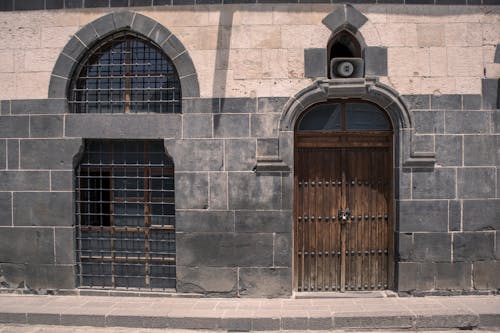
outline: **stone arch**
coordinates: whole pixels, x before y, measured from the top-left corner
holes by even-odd
[[[414,149],[412,143],[415,132],[413,125],[412,115],[402,97],[393,89],[375,79],[366,79],[350,79],[318,80],[289,99],[283,109],[279,125],[280,137],[280,149],[282,142],[287,142],[286,146],[293,146],[293,142],[289,142],[292,137],[296,122],[300,115],[312,105],[334,99],[356,98],[372,102],[386,111],[392,123],[396,139],[396,150],[399,160],[398,165],[409,166],[433,166],[435,162],[435,152],[419,152]],[[292,161],[288,158],[287,165]]]
[[[138,13],[127,11],[120,11],[111,13],[97,19],[81,28],[69,41],[63,49],[56,62],[51,75],[48,94],[48,98],[67,98],[68,89],[76,66],[95,43],[112,34],[121,31],[130,31],[143,36],[159,46],[172,61],[178,73],[183,97],[200,97],[199,84],[196,71],[190,55],[184,46],[174,34],[162,25],[154,20]]]

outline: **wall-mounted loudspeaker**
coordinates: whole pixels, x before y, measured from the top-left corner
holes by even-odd
[[[364,62],[362,58],[332,58],[330,64],[330,78],[360,78],[364,76]]]

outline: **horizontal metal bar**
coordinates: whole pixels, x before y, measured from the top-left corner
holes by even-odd
[[[175,262],[175,257],[159,258],[161,257],[152,257],[148,258],[144,257],[125,257],[109,256],[103,257],[83,256],[79,256],[82,261],[105,262],[120,262],[118,263],[125,262]],[[140,277],[144,278],[145,277],[141,275],[136,277]]]
[[[86,231],[107,231],[130,232],[144,232],[150,229],[153,230],[171,231],[175,231],[175,225],[152,225],[149,227],[136,227],[128,226],[124,227],[110,226],[86,226],[82,225],[79,230]]]

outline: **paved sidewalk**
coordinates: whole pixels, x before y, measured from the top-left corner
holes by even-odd
[[[305,330],[385,329],[408,330],[475,328],[491,329],[500,326],[500,296],[411,297],[291,299],[244,299],[156,297],[76,296],[39,296],[6,294],[0,296],[0,323],[19,324],[110,327],[193,329],[240,331]]]

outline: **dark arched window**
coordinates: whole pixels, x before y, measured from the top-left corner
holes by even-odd
[[[360,101],[358,102],[346,102],[317,104],[304,114],[299,121],[297,129],[300,131],[352,131],[375,130],[391,130],[391,124],[385,113],[375,105],[367,102]]]
[[[176,70],[172,62],[157,45],[139,36],[123,32],[112,35],[94,46],[80,63],[70,86],[69,99],[72,113],[132,113],[145,112],[168,113],[180,112],[181,91],[179,78]]]

